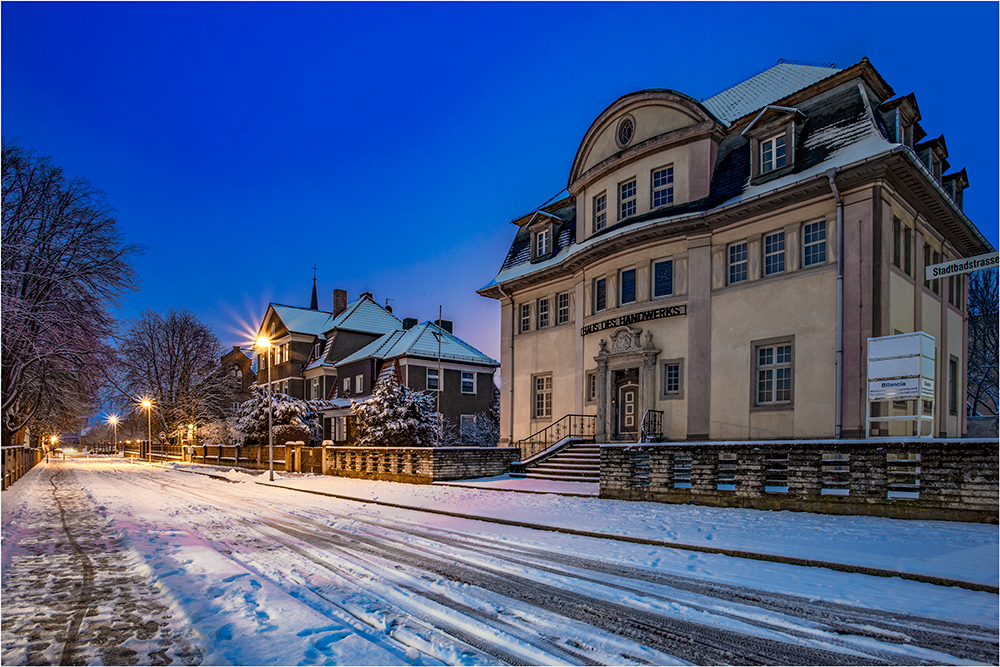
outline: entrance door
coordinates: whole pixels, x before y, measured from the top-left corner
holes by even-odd
[[[618,433],[621,438],[632,438],[637,437],[639,429],[638,400],[638,382],[629,381],[620,385],[618,389],[617,405],[618,419]]]

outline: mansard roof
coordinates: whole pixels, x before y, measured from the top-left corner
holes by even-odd
[[[831,65],[820,66],[800,64],[780,59],[777,64],[717,94],[702,101],[704,107],[729,126],[735,121],[764,107],[844,70]]]

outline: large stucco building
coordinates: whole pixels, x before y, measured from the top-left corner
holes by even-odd
[[[597,441],[636,440],[646,414],[661,414],[663,436],[670,440],[865,437],[867,407],[866,344],[867,338],[924,330],[936,341],[935,435],[958,436],[965,432],[966,275],[925,282],[924,265],[990,252],[993,248],[962,211],[965,170],[950,174],[944,137],[926,140],[914,94],[899,97],[866,59],[845,69],[782,62],[702,102],[670,89],[643,90],[620,97],[595,119],[579,145],[564,194],[516,220],[515,238],[495,280],[478,293],[501,301],[501,442],[521,440],[570,414],[595,415]],[[884,403],[880,409],[895,414],[918,409],[915,403]]]

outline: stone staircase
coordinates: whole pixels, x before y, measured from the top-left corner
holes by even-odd
[[[572,444],[553,455],[535,464],[529,464],[526,469],[524,475],[529,478],[559,481],[586,482],[599,483],[600,446],[596,444],[583,442]]]

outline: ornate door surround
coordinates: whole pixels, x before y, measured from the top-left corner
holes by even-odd
[[[656,395],[655,386],[655,376],[656,360],[661,350],[654,348],[651,341],[652,333],[647,330],[644,343],[640,343],[642,328],[622,326],[613,330],[610,336],[610,351],[608,342],[603,339],[599,340],[600,350],[595,359],[598,365],[597,376],[597,412],[596,435],[598,442],[609,442],[615,430],[615,414],[612,399],[617,390],[614,384],[613,372],[637,367],[639,378],[637,407],[638,411],[637,418],[641,421],[646,410],[653,409]]]

